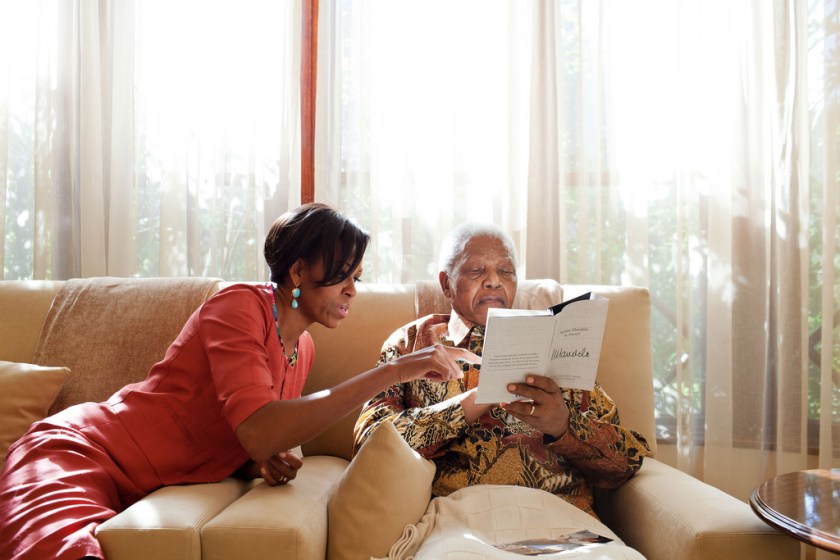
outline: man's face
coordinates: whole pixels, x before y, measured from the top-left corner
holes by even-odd
[[[453,267],[451,276],[441,271],[439,278],[444,293],[449,300],[453,309],[466,321],[481,325],[486,325],[488,308],[508,308],[512,306],[517,286],[517,280],[514,262],[501,240],[487,236],[477,236],[469,240]]]

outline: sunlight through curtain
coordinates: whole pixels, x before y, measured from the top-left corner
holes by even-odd
[[[409,282],[437,277],[436,256],[442,236],[454,225],[467,220],[496,222],[512,235],[519,251],[522,278],[554,277],[562,283],[642,284],[651,290],[660,458],[745,500],[754,486],[776,473],[805,468],[839,466],[840,370],[838,213],[840,119],[840,25],[836,0],[731,2],[724,0],[471,2],[345,1],[321,5],[316,196],[358,217],[374,234],[364,271],[369,281]]]
[[[3,278],[62,279],[81,276],[219,276],[228,280],[265,278],[261,242],[270,222],[289,207],[299,204],[299,100],[300,2],[166,2],[161,0],[88,2],[87,1],[3,2],[0,16],[0,178]]]

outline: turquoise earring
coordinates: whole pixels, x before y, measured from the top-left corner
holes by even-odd
[[[293,299],[291,303],[291,307],[294,309],[297,309],[299,305],[297,299],[300,295],[300,290],[297,286],[291,292]]]

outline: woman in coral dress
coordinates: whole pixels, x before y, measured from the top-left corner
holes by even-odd
[[[324,204],[309,204],[280,216],[265,239],[265,255],[272,281],[264,285],[235,284],[218,292],[193,313],[172,345],[143,381],[124,387],[105,402],[79,404],[36,423],[9,450],[0,479],[0,559],[68,559],[105,558],[94,533],[98,525],[156,489],[166,485],[219,481],[237,472],[264,478],[268,485],[287,484],[302,465],[300,459],[287,451],[307,441],[387,386],[421,377],[444,381],[462,376],[455,360],[477,358],[465,350],[438,345],[354,376],[330,390],[302,397],[301,392],[314,358],[314,345],[305,328],[316,322],[333,329],[349,314],[369,237],[356,223]]]

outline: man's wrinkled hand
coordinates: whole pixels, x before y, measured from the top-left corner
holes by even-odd
[[[538,375],[528,375],[524,383],[508,384],[508,391],[514,395],[526,399],[512,402],[502,405],[507,412],[545,434],[557,438],[561,437],[568,429],[569,425],[570,413],[561,389],[551,378]]]

